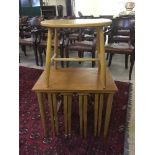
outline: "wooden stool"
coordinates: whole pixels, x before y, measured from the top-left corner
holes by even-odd
[[[111,108],[112,104],[112,99],[113,95],[117,88],[112,78],[110,72],[106,68],[105,54],[104,41],[103,27],[111,25],[111,20],[105,19],[77,19],[73,20],[48,20],[41,22],[41,25],[48,28],[48,37],[47,44],[46,61],[45,70],[40,77],[33,88],[33,90],[37,93],[44,130],[44,134],[47,135],[47,129],[45,121],[45,115],[44,108],[42,104],[42,93],[47,93],[51,116],[51,120],[53,133],[58,134],[58,124],[56,108],[57,109],[56,97],[56,93],[60,93],[63,95],[64,111],[65,133],[66,136],[71,134],[71,104],[72,99],[71,97],[73,93],[79,94],[79,104],[80,126],[80,131],[81,135],[87,136],[87,95],[91,93],[95,93],[94,118],[94,135],[96,135],[98,130],[98,134],[99,136],[101,125],[102,120],[103,98],[104,94],[109,94],[108,101],[104,134],[106,136],[107,134],[110,117]],[[59,28],[95,28],[97,33],[97,43],[96,47],[97,51],[97,58],[58,58],[58,35],[57,33]],[[77,62],[82,61],[98,61],[98,68],[58,68],[57,63],[59,61],[73,61]],[[51,52],[51,46],[52,30],[54,30],[54,53]],[[54,67],[50,66],[53,61]]]

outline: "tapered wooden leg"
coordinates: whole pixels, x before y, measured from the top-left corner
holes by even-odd
[[[54,113],[55,127],[56,135],[60,134],[58,132],[58,123],[57,110],[57,103],[56,94],[54,94],[52,95],[53,101],[53,107]]]
[[[97,34],[96,39],[97,39],[96,42],[96,47],[98,59],[100,58],[100,48],[99,35],[99,28],[96,29]],[[98,72],[100,75],[100,61],[98,61]]]
[[[65,131],[65,136],[67,136],[68,132],[67,133],[68,128],[66,127],[68,126],[67,123],[68,125],[67,118],[67,110],[68,108],[67,97],[68,96],[64,95],[64,117]]]
[[[50,113],[51,117],[51,121],[52,125],[53,136],[55,136],[55,128],[54,115],[54,111],[53,106],[51,93],[48,93],[48,100]]]
[[[103,105],[104,103],[103,98],[103,94],[100,94],[99,108],[98,121],[98,135],[99,137],[102,123],[102,119]]]
[[[72,100],[72,96],[70,94],[68,97],[68,134],[70,137],[71,133],[71,108]]]
[[[56,59],[58,56],[58,33],[56,27],[55,29],[54,42],[54,54],[56,55]],[[55,60],[54,65],[56,69],[57,67],[57,62]]]
[[[100,74],[100,78],[103,88],[107,87],[106,86],[106,65],[105,54],[104,39],[104,33],[102,28],[100,28],[99,31],[99,38],[100,52],[99,56],[100,66],[100,71],[101,69]]]
[[[111,111],[112,107],[113,97],[114,94],[112,93],[110,94],[108,94],[107,105],[105,118],[104,131],[104,139],[107,135],[109,126]]]
[[[99,95],[97,94],[95,94],[95,98],[94,111],[94,136],[98,135],[97,134],[97,130],[98,116],[98,105]]]
[[[86,138],[87,134],[87,95],[84,95],[84,99],[83,108],[83,116],[84,118],[83,117],[84,123],[84,138]]]
[[[44,136],[47,137],[48,136],[48,132],[46,124],[46,122],[45,109],[43,103],[43,93],[39,92],[37,92],[37,95],[39,106],[41,117],[41,119],[44,131]]]
[[[83,107],[82,103],[83,105],[82,100],[82,95],[79,95],[79,110],[80,124],[80,134],[82,137],[83,133],[83,108],[81,107]]]
[[[48,88],[49,86],[49,82],[50,70],[51,56],[52,51],[51,50],[51,40],[52,34],[51,29],[48,29],[48,35],[47,42],[46,57],[45,71],[46,85]]]

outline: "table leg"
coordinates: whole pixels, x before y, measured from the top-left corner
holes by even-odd
[[[41,119],[44,131],[44,135],[46,138],[48,134],[47,125],[46,127],[46,122],[45,109],[43,103],[43,93],[39,92],[37,92],[37,95],[39,106],[41,117]]]
[[[87,95],[84,95],[84,99],[83,108],[83,116],[84,118],[83,117],[84,121],[84,138],[86,138],[87,134]]]
[[[103,105],[104,103],[103,94],[100,94],[99,108],[99,112],[98,121],[98,135],[99,137],[102,123],[102,119]]]
[[[82,137],[83,133],[83,108],[81,107],[83,107],[82,103],[83,105],[82,101],[83,97],[82,95],[79,95],[79,110],[80,124],[80,134]]]
[[[97,94],[95,94],[95,98],[94,111],[94,135],[95,137],[97,133],[97,129],[98,117],[98,105],[99,95]]]
[[[64,95],[64,119],[65,131],[65,135],[66,137],[68,133],[67,130],[68,132],[68,128],[67,125],[68,127],[67,123],[68,125],[67,120],[67,112],[68,106],[67,99],[67,95]]]
[[[109,125],[111,112],[113,99],[114,94],[113,93],[109,93],[111,94],[108,94],[107,105],[105,118],[104,131],[104,137],[106,137],[108,132]]]
[[[55,125],[56,135],[58,135],[58,123],[57,110],[57,103],[56,94],[52,94],[53,101],[53,105],[54,115]]]
[[[48,93],[48,101],[50,110],[49,108],[50,111],[51,119],[52,126],[53,136],[55,136],[55,129],[54,116],[54,111],[53,106],[51,93]]]

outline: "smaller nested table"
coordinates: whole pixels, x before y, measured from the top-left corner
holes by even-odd
[[[46,86],[46,72],[44,71],[34,86],[32,90],[36,92],[38,99],[41,115],[44,131],[45,136],[47,136],[47,129],[46,125],[45,120],[44,101],[43,94],[48,94],[48,103],[50,108],[51,119],[53,134],[58,136],[58,130],[57,107],[57,100],[56,98],[57,94],[63,95],[64,113],[65,131],[65,135],[71,135],[71,110],[72,98],[73,94],[78,94],[79,98],[79,105],[80,127],[80,133],[86,137],[87,133],[87,101],[88,95],[93,94],[95,95],[94,112],[94,136],[100,135],[101,126],[102,122],[102,115],[104,100],[104,96],[106,95],[108,96],[107,103],[105,119],[104,128],[104,136],[106,137],[108,130],[112,105],[113,97],[114,94],[117,90],[117,88],[108,69],[106,71],[106,88],[103,90],[101,83],[98,79],[97,69],[91,68],[73,68],[59,69],[51,68],[50,75],[49,87]]]

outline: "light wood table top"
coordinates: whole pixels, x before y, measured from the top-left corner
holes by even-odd
[[[41,22],[41,25],[45,27],[52,28],[71,28],[86,27],[102,27],[111,25],[112,21],[109,19],[58,19],[54,20],[46,20]]]
[[[51,68],[50,74],[49,87],[46,86],[45,70],[42,74],[32,89],[33,91],[40,92],[63,92],[72,92],[87,93],[85,92],[92,93],[109,93],[117,91],[117,88],[114,81],[113,82],[112,76],[108,69],[106,69],[106,87],[107,88],[103,89],[99,79],[98,72],[97,68],[61,68],[59,69]]]

